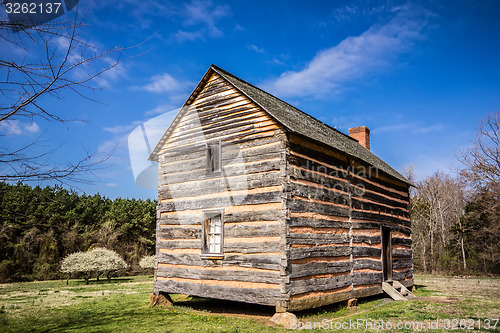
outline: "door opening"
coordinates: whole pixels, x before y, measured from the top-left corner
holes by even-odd
[[[392,248],[391,231],[389,227],[382,227],[381,231],[382,253],[381,255],[383,271],[383,281],[392,280]]]

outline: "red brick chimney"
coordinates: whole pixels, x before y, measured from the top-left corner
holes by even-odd
[[[357,140],[361,145],[369,150],[370,150],[370,129],[365,126],[361,126],[357,127],[351,128],[349,130],[349,136]]]

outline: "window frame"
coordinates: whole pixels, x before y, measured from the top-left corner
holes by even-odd
[[[207,142],[206,147],[206,171],[207,175],[220,175],[222,172],[222,148],[221,141],[219,140],[217,141]],[[213,160],[216,163],[212,163]]]
[[[215,209],[211,210],[203,210],[202,233],[202,238],[201,257],[209,259],[223,259],[224,257],[224,210],[222,209]],[[221,222],[220,231],[220,252],[210,252],[209,236],[210,224],[210,219],[216,216],[220,216],[220,224]]]

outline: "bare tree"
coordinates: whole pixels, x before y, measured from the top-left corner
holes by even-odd
[[[491,183],[496,186],[500,184],[500,116],[498,111],[487,115],[480,123],[476,139],[472,148],[462,152],[461,161],[467,168],[465,172],[469,179],[481,186]]]
[[[460,222],[464,213],[465,199],[463,188],[459,182],[442,173],[437,173],[424,179],[416,184],[417,188],[413,192],[411,203],[412,224],[414,239],[414,247],[417,264],[421,265],[423,270],[427,272],[435,272],[441,269],[439,262],[440,257],[442,257],[443,251],[450,241],[453,236],[451,228]],[[461,255],[465,266],[465,251],[464,244],[462,241]]]
[[[52,122],[66,123],[72,120],[69,116],[50,109],[46,105],[47,97],[53,99],[63,99],[67,93],[72,92],[90,101],[89,93],[97,88],[95,82],[102,74],[115,68],[123,61],[125,51],[132,48],[117,47],[101,48],[88,41],[82,36],[82,32],[87,26],[76,9],[71,19],[32,27],[17,22],[0,21],[0,47],[16,51],[4,53],[0,59],[0,130],[20,121],[34,122],[42,119]],[[0,180],[7,181],[54,180],[60,182],[89,182],[83,175],[95,169],[97,165],[110,156],[97,156],[84,150],[82,158],[74,162],[69,161],[62,165],[51,161],[50,157],[59,147],[43,147],[41,137],[28,144],[16,147],[15,145],[0,146]]]

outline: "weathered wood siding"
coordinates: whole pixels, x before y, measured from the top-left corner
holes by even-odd
[[[409,185],[388,176],[376,169],[351,161],[352,197],[352,211],[351,215],[353,244],[353,261],[354,269],[353,286],[356,296],[360,297],[374,289],[378,290],[383,279],[381,255],[382,248],[381,241],[381,228],[386,227],[391,230],[392,264],[392,279],[400,281],[407,286],[413,285],[413,270],[410,214],[409,209]]]
[[[393,277],[398,280],[411,279],[413,274],[411,260],[411,238],[408,208],[408,189],[406,184],[394,182],[380,174],[377,170],[358,164],[344,155],[299,136],[289,134],[288,151],[288,173],[289,177],[286,188],[289,220],[287,234],[288,272],[285,290],[290,296],[287,309],[296,310],[329,304],[350,298],[372,295],[382,292],[381,226],[391,226],[393,238]]]
[[[285,135],[280,125],[247,98],[229,85],[216,74],[212,74],[196,97],[177,120],[174,128],[159,154],[159,193],[157,239],[157,267],[155,277],[155,291],[185,294],[273,305],[282,299],[281,268],[284,251],[283,181],[284,149]],[[223,208],[224,234],[224,260],[210,260],[201,258],[203,209]],[[206,142],[221,139],[222,173],[218,175],[206,174]]]

